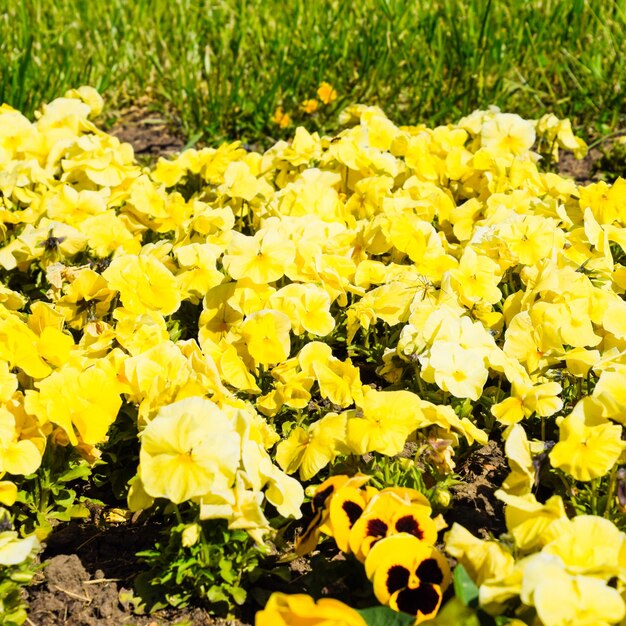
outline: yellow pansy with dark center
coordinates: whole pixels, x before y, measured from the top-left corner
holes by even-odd
[[[333,536],[332,525],[329,521],[330,510],[333,497],[341,492],[344,487],[351,493],[356,490],[368,481],[370,477],[363,475],[357,475],[351,478],[345,475],[337,475],[329,478],[316,488],[311,501],[312,517],[305,530],[296,542],[295,551],[301,555],[311,552],[318,543],[320,531]],[[357,513],[351,501],[347,499],[347,507],[351,514],[345,513],[348,520]]]
[[[406,533],[429,545],[433,545],[437,537],[437,530],[435,522],[430,518],[431,510],[429,505],[410,503],[393,492],[381,492],[371,499],[357,521],[352,526],[348,540],[349,547],[359,560],[363,561],[374,544],[386,537],[400,533]]]
[[[416,624],[433,617],[438,611],[444,591],[451,582],[450,568],[446,559],[435,547],[427,545],[412,534],[401,533],[380,540],[371,549],[365,562],[367,576],[373,582],[375,595],[380,602],[395,610],[416,616]]]
[[[336,542],[339,549],[345,552],[349,551],[349,537],[351,529],[358,520],[363,512],[370,498],[378,492],[374,489],[366,487],[365,489],[358,488],[345,485],[336,492],[331,498],[329,504],[329,529]]]
[[[415,575],[420,581],[418,587],[413,589],[408,585],[411,581],[411,572],[403,566],[392,566],[387,575],[387,588],[399,592],[390,600],[390,607],[416,616],[420,612],[426,616],[434,614],[441,600],[441,592],[437,588],[443,581],[443,574],[435,559],[427,559],[418,566]]]

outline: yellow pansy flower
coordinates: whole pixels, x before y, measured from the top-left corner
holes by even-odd
[[[127,310],[140,314],[150,311],[154,311],[167,315],[174,313],[180,306],[180,292],[176,284],[176,279],[164,264],[149,254],[133,255],[125,254],[114,259],[102,275],[106,279],[109,289],[120,293],[120,299]]]
[[[490,119],[484,122],[480,132],[482,146],[497,156],[518,156],[530,150],[535,141],[536,135],[535,128],[532,122],[525,120],[518,115],[498,112]]]
[[[383,491],[371,497],[358,518],[353,523],[346,538],[351,550],[360,561],[364,562],[369,553],[377,543],[385,538],[401,533],[406,533],[413,536],[428,545],[434,545],[437,539],[437,527],[435,522],[431,517],[431,507],[427,504],[408,501],[393,491]]]
[[[115,419],[122,403],[120,395],[121,387],[114,369],[108,361],[102,359],[80,366],[68,363],[62,366],[36,385],[38,391],[26,391],[25,408],[28,413],[36,416],[42,425],[49,421],[62,427],[72,445],[78,445],[77,433],[84,443],[94,445],[105,440],[108,429]]]
[[[165,497],[177,504],[212,491],[217,493],[231,489],[235,479],[235,474],[240,462],[241,439],[230,419],[210,400],[198,397],[191,397],[163,407],[140,434],[141,444],[139,474],[145,492],[152,497]]]
[[[613,424],[603,417],[602,405],[591,397],[584,397],[576,406],[570,415],[562,419],[559,424],[559,441],[550,452],[549,456],[552,466],[559,468],[581,481],[589,481],[607,474],[617,462],[626,447],[626,443],[622,439],[622,425]]]
[[[374,592],[378,600],[383,604],[389,605],[392,609],[414,615],[416,619],[414,624],[418,624],[435,616],[441,604],[443,594],[451,582],[452,577],[447,560],[436,548],[421,541],[411,534],[400,533],[381,540],[370,551],[365,562],[366,575],[373,582]]]
[[[236,280],[247,278],[253,283],[261,285],[278,280],[284,275],[289,265],[295,257],[295,246],[293,242],[278,230],[271,230],[261,229],[253,236],[234,233],[223,259],[224,267],[231,277]]]
[[[515,564],[515,560],[512,554],[496,541],[487,541],[476,538],[466,529],[458,523],[454,523],[451,529],[445,536],[445,551],[457,559],[465,568],[478,587],[487,582],[503,579],[513,571]]]
[[[327,105],[333,102],[338,96],[336,91],[330,83],[323,81],[319,86],[317,90],[317,95],[321,102]]]
[[[278,106],[275,110],[271,118],[272,123],[276,124],[281,128],[287,128],[291,123],[291,116],[283,110],[282,106]]]
[[[519,496],[508,494],[502,490],[498,490],[495,495],[505,503],[505,517],[507,528],[515,540],[516,546],[520,551],[527,552],[544,546],[549,540],[544,531],[556,520],[567,516],[561,496],[553,496],[547,500],[545,504],[538,502],[533,494],[529,493]]]
[[[298,470],[301,481],[309,480],[338,455],[347,452],[345,443],[346,435],[346,422],[347,418],[345,413],[330,413],[306,427],[296,426],[287,439],[278,444],[276,451],[276,461],[283,470],[290,474]]]
[[[270,597],[264,609],[258,612],[255,617],[255,626],[308,626],[326,626],[331,624],[335,626],[367,626],[366,622],[357,611],[336,599],[326,598],[321,598],[317,602],[310,596],[303,594],[288,595],[283,593],[274,592]]]
[[[423,415],[421,401],[418,396],[411,392],[405,390],[389,391],[378,391],[366,386],[363,390],[363,399],[356,402],[361,412],[347,420],[347,445],[353,453],[358,454],[374,451],[390,456],[398,454],[402,451],[409,435],[422,425]]]
[[[267,365],[281,362],[288,358],[290,350],[290,334],[291,325],[288,317],[283,313],[268,308],[251,314],[244,320],[239,329],[242,338],[251,357],[258,363]]]

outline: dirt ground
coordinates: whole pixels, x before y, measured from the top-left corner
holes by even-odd
[[[160,611],[147,616],[134,614],[130,599],[133,579],[142,569],[134,556],[136,552],[153,546],[156,536],[154,529],[141,525],[105,525],[95,516],[89,522],[60,525],[51,535],[41,556],[46,565],[26,592],[30,608],[27,623],[31,626],[163,626],[169,625],[192,626],[245,626],[246,621],[214,619],[202,608]],[[505,531],[502,505],[494,496],[508,470],[501,444],[492,441],[468,457],[458,469],[463,482],[453,488],[453,505],[446,515],[448,523],[460,522],[472,532],[485,538]],[[160,156],[171,156],[186,145],[180,129],[170,123],[161,115],[139,105],[125,110],[110,132],[122,140],[131,143],[140,162],[153,162]],[[577,161],[569,154],[563,154],[558,167],[559,172],[582,182],[591,182],[599,179],[596,165],[602,153],[593,149],[583,161]],[[301,558],[292,565],[306,572],[307,564]]]

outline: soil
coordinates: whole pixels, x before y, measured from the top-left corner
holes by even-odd
[[[170,116],[151,110],[148,104],[139,103],[121,111],[117,120],[109,131],[111,135],[116,136],[120,141],[129,143],[133,146],[135,155],[140,162],[154,162],[160,157],[169,157],[181,151],[186,146],[182,130],[179,124]]]
[[[45,564],[35,583],[26,589],[29,611],[27,625],[32,626],[164,626],[168,625],[193,626],[246,626],[246,622],[212,618],[205,609],[197,608],[162,610],[147,616],[134,614],[131,599],[132,580],[142,569],[134,556],[137,551],[154,546],[158,530],[144,525],[103,525],[98,513],[88,522],[59,525],[49,538],[40,559]],[[487,445],[470,454],[458,469],[463,482],[452,488],[453,504],[446,516],[448,523],[459,522],[475,534],[484,538],[497,536],[505,530],[502,504],[493,496],[509,470],[501,443],[491,440]],[[180,128],[143,103],[124,110],[110,132],[121,140],[131,143],[140,162],[154,162],[159,156],[171,156],[186,145]],[[601,156],[600,151],[592,150],[584,160],[576,161],[571,154],[562,153],[558,166],[558,172],[585,183],[599,180],[595,165]],[[303,577],[312,570],[307,559],[299,558],[290,565],[295,577]]]
[[[475,535],[484,539],[488,539],[499,536],[506,530],[504,520],[503,503],[494,496],[494,492],[500,487],[509,470],[503,448],[502,442],[489,441],[486,445],[471,453],[457,470],[463,482],[452,487],[453,505],[446,514],[446,520],[450,526],[456,521]]]
[[[161,626],[177,624],[188,626],[244,626],[242,621],[213,619],[206,610],[199,608],[161,610],[149,615],[135,615],[131,601],[132,580],[142,570],[134,555],[137,551],[153,546],[158,530],[150,526],[116,525],[103,526],[95,519],[88,522],[60,525],[49,538],[40,559],[45,565],[36,583],[27,589],[29,610],[27,623],[31,626]]]

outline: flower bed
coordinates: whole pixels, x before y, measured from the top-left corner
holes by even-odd
[[[83,87],[44,106],[33,123],[8,106],[0,107],[0,194],[3,242],[0,252],[0,502],[6,509],[0,561],[10,603],[0,609],[7,623],[25,621],[16,587],[29,578],[28,558],[59,522],[88,516],[96,487],[107,523],[160,524],[164,538],[141,555],[147,567],[136,583],[134,605],[145,610],[200,602],[223,614],[268,597],[251,591],[279,589],[257,616],[257,624],[314,622],[476,624],[615,624],[624,619],[626,475],[622,468],[626,334],[625,183],[580,185],[540,167],[563,148],[583,157],[586,148],[565,122],[548,115],[534,122],[494,109],[477,111],[448,127],[396,126],[376,107],[352,106],[341,115],[345,129],[332,138],[297,129],[291,142],[280,141],[261,155],[236,143],[186,152],[148,168],[137,165],[131,147],[98,129],[89,119],[103,104],[95,90]],[[476,537],[460,524],[448,525],[457,460],[491,439],[503,445],[510,470],[496,495],[504,504],[507,533],[497,537]],[[291,578],[277,586],[279,565],[299,556],[321,559],[326,546],[358,572],[364,585],[342,600],[289,594]],[[326,593],[342,594],[327,580]]]

